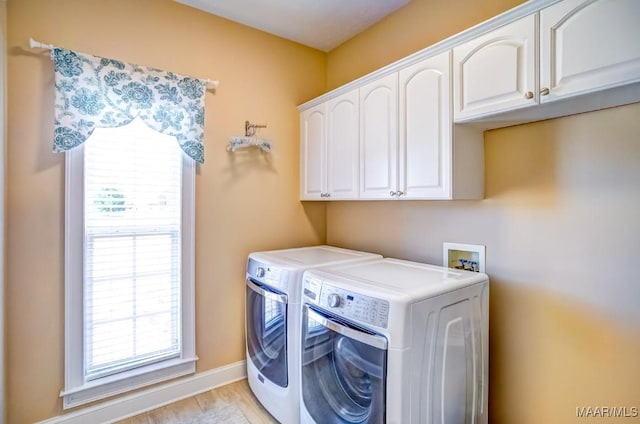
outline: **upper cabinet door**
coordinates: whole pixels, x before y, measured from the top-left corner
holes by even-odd
[[[359,189],[358,185],[359,169],[359,105],[358,90],[355,89],[328,102],[328,125],[327,148],[327,187],[329,199],[353,199],[358,198]]]
[[[366,85],[360,88],[360,144],[361,150],[360,161],[360,198],[374,198],[393,199],[397,191],[397,124],[398,120],[397,109],[397,94],[398,74],[394,73]]]
[[[454,57],[454,119],[457,122],[484,115],[533,105],[537,103],[535,38],[536,30],[536,15],[532,14],[474,39],[453,49]]]
[[[417,199],[439,199],[451,197],[451,130],[452,126],[450,108],[450,52],[445,52],[399,71],[399,135],[399,176],[400,198]]]
[[[323,199],[326,192],[325,181],[326,183],[326,127],[327,105],[328,104],[324,103],[302,112],[300,116],[301,146],[300,183],[300,196],[301,200],[318,200]]]
[[[565,0],[540,11],[541,48],[541,102],[551,101],[570,96],[617,86],[640,80],[640,0]]]

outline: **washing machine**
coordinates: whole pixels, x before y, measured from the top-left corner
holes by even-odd
[[[282,424],[293,424],[299,422],[300,375],[299,353],[301,326],[301,289],[303,272],[314,267],[362,262],[379,259],[380,255],[328,246],[307,247],[251,253],[248,258],[246,277],[246,348],[248,381],[252,391],[265,408]]]
[[[489,282],[486,274],[388,258],[369,262],[308,270],[303,276],[303,295],[301,349],[301,423],[336,424],[418,424],[487,424],[488,356],[488,312]]]

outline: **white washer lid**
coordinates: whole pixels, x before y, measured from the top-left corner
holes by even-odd
[[[259,261],[275,265],[290,266],[294,266],[300,268],[306,268],[320,266],[329,266],[335,264],[339,264],[346,261],[351,261],[359,259],[369,259],[382,258],[381,255],[370,253],[334,247],[332,246],[323,245],[319,246],[315,246],[278,250],[251,253],[249,257]]]
[[[319,277],[330,284],[336,284],[344,288],[359,291],[358,288],[364,288],[368,294],[379,297],[396,298],[404,298],[410,301],[417,301],[463,287],[481,282],[488,281],[488,275],[481,273],[459,270],[421,263],[390,258],[379,260],[320,268],[310,273]]]

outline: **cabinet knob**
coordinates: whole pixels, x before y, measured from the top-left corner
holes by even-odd
[[[525,98],[528,99],[532,99],[534,97],[534,93],[531,91],[529,91],[525,93]]]
[[[406,194],[404,191],[398,191],[397,194],[398,197],[402,196]]]
[[[549,95],[550,93],[550,89],[548,88],[543,88],[542,90],[541,88],[540,94],[543,96]]]
[[[325,197],[328,198],[330,197],[330,193],[325,193]]]
[[[390,191],[390,195],[391,197],[395,197],[397,194],[397,192],[395,191]]]

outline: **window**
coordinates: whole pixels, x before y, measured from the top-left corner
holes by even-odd
[[[67,152],[66,177],[66,361],[64,407],[68,408],[195,371],[193,277],[194,161],[185,155],[174,137],[157,133],[137,119],[127,126],[115,128],[98,128],[84,144]]]

